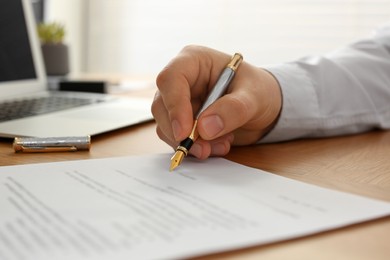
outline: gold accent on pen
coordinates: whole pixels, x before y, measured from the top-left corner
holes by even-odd
[[[197,126],[198,120],[195,120],[194,123],[191,133],[189,136],[189,138],[193,140],[195,142],[199,135],[197,131]]]
[[[184,140],[180,143],[171,159],[170,167],[170,171],[172,171],[180,165],[184,157],[188,155],[189,150],[198,137],[197,126],[198,118],[201,113],[210,105],[223,95],[234,76],[236,71],[243,60],[243,56],[239,53],[235,53],[232,57],[230,61],[222,72],[216,84],[206,99],[203,105],[196,116],[192,130],[190,135]]]
[[[230,68],[234,71],[236,71],[239,66],[241,63],[243,59],[243,58],[242,54],[238,53],[236,53],[232,58],[228,65],[225,67]]]
[[[188,153],[187,149],[183,150],[181,149],[184,148],[180,146],[176,148],[176,152],[174,154],[171,158],[170,171],[172,171],[181,164],[181,163],[183,159]]]
[[[15,152],[21,152],[36,153],[55,152],[73,152],[78,151],[77,147],[74,146],[70,147],[64,146],[66,147],[34,147],[18,146],[14,146]]]
[[[176,148],[176,151],[172,157],[171,158],[170,171],[172,171],[181,164],[182,161],[185,156],[187,156],[188,152],[188,149],[184,146],[180,145]],[[197,131],[197,120],[195,120],[194,123],[191,133],[187,139],[191,139],[193,143],[194,142],[195,142],[199,135]]]

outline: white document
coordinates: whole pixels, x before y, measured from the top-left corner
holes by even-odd
[[[186,158],[182,165],[173,172],[168,172],[170,155],[160,155],[75,161],[0,167],[0,259],[49,259],[177,259],[236,249],[298,237],[340,227],[390,214],[390,203],[317,187],[244,166],[219,158],[214,158],[203,161]]]

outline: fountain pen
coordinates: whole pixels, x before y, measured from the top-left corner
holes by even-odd
[[[200,110],[198,112],[195,118],[192,130],[189,136],[185,140],[181,141],[174,154],[171,158],[170,171],[172,171],[181,164],[184,157],[187,156],[189,150],[198,137],[197,126],[198,119],[200,114],[219,98],[224,94],[226,90],[234,76],[239,66],[243,59],[243,56],[239,53],[235,53],[232,57],[230,61],[226,66],[222,72],[215,85],[209,94]]]

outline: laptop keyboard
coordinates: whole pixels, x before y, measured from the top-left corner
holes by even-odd
[[[101,100],[95,99],[90,99],[71,97],[48,96],[46,97],[42,97],[27,99],[16,100],[5,102],[0,103],[0,122],[16,119],[18,119],[30,116],[43,114],[62,110],[72,108],[78,107],[86,105],[93,103],[101,102]]]

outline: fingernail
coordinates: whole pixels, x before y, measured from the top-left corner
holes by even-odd
[[[228,140],[229,144],[232,144],[234,140],[234,136],[231,132],[229,135],[228,133]]]
[[[217,143],[212,146],[212,154],[218,156],[222,156],[226,154],[227,153],[225,143]]]
[[[176,120],[173,120],[172,123],[172,127],[173,133],[175,140],[178,140],[178,138],[180,135],[182,130],[181,127],[180,123]]]
[[[198,158],[200,158],[202,154],[202,149],[201,145],[200,145],[196,143],[194,143],[191,148],[190,151],[192,155]]]
[[[202,119],[201,123],[206,135],[207,135],[208,138],[212,138],[214,137],[223,130],[224,126],[224,124],[222,120],[219,116],[215,115],[211,115],[213,116],[209,116]]]

